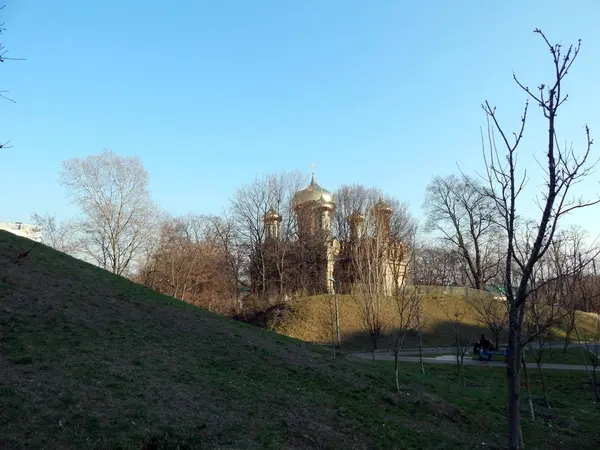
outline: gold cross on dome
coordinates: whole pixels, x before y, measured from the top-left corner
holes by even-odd
[[[311,163],[310,168],[311,166],[312,173],[313,177],[315,173],[315,164],[313,163]]]

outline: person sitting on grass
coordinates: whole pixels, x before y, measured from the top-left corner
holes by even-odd
[[[479,360],[491,361],[495,348],[493,344],[485,336],[483,333],[479,341],[476,345],[478,348]]]

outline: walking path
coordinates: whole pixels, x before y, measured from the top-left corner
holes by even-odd
[[[454,355],[456,351],[455,347],[429,347],[425,348],[422,348],[422,355],[446,353],[450,355]],[[402,355],[418,355],[419,351],[418,348],[405,348],[399,353]],[[566,346],[569,348],[578,348],[583,346],[585,349],[585,345],[577,343],[571,343]],[[564,345],[561,341],[553,344],[552,347],[562,349]],[[393,351],[390,349],[384,349],[380,350],[376,350],[376,353],[390,353]],[[587,343],[591,346],[596,345],[600,346],[600,343]],[[538,344],[532,344],[533,348],[538,348]],[[550,346],[546,346],[546,348],[550,348]]]
[[[554,364],[550,363],[541,363],[541,369],[563,370],[570,371],[587,371],[586,367],[582,365]],[[506,364],[502,362],[492,361],[490,362],[474,360],[469,356],[466,356],[463,361],[465,366],[469,365],[473,365],[497,367],[506,367]],[[449,358],[443,357],[439,358],[427,357],[422,358],[424,363],[431,364],[456,364],[456,360],[455,357]],[[370,352],[352,352],[347,354],[353,358],[372,360],[374,355]],[[386,352],[375,352],[375,359],[377,360],[394,361],[394,354]],[[420,362],[419,357],[400,355],[399,357],[399,361],[404,362]],[[533,363],[529,365],[536,365]],[[439,348],[436,352],[439,352]]]

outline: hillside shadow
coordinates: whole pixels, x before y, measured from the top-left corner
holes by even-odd
[[[453,323],[446,321],[440,321],[429,329],[422,332],[422,344],[424,348],[439,347],[453,347],[456,341],[455,332]],[[341,331],[341,348],[345,350],[354,351],[369,351],[371,348],[371,341],[368,332],[364,331],[345,333]],[[471,346],[484,334],[493,342],[494,338],[488,327],[469,324],[460,325],[461,341]],[[398,331],[397,329],[388,329],[380,336],[378,350],[383,351],[392,350]],[[411,332],[406,338],[403,345],[403,349],[413,349],[417,348],[419,344],[417,335]],[[500,334],[500,345],[502,346],[506,338],[506,333]]]
[[[275,304],[264,308],[237,315],[232,318],[263,328],[268,328],[274,330],[285,329],[285,325],[298,319],[287,304]],[[340,321],[341,348],[350,351],[367,351],[371,349],[371,340],[367,331],[360,325],[361,321],[359,317],[355,317],[350,322],[351,326],[347,329],[348,317],[346,310]],[[448,320],[431,318],[422,333],[422,347],[453,347],[456,339],[454,324]],[[495,338],[489,329],[483,324],[466,323],[460,325],[461,342],[472,345],[484,334],[490,341],[495,342]],[[311,332],[303,334],[315,337],[309,341],[329,346],[335,338],[334,329],[329,325],[313,322],[305,324],[312,327],[319,326],[320,332],[315,332],[316,328]],[[398,333],[397,329],[388,327],[384,330],[379,339],[378,349],[391,350]],[[416,349],[419,344],[417,335],[413,332],[408,334],[403,345],[404,349]],[[500,334],[500,346],[506,341],[506,332]]]

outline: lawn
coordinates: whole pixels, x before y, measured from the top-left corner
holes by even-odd
[[[589,377],[585,372],[544,371],[544,380],[548,390],[551,409],[545,407],[540,380],[536,371],[530,371],[531,393],[537,420],[532,423],[526,398],[525,384],[522,383],[523,400],[521,405],[522,423],[524,439],[527,448],[598,448],[600,441],[600,430],[598,426],[600,419],[600,405],[594,403]],[[404,383],[408,380],[423,387],[424,391],[441,398],[461,411],[479,411],[479,422],[482,428],[489,430],[488,437],[473,433],[474,440],[466,446],[471,448],[484,442],[493,446],[503,441],[503,426],[505,422],[506,388],[505,370],[501,367],[481,366],[464,366],[467,387],[459,387],[455,366],[438,366],[430,364],[425,365],[425,375],[419,374],[417,363],[401,363],[404,369],[403,376]],[[394,364],[385,360],[376,363],[384,373],[390,372]],[[407,368],[415,368],[408,373]]]
[[[589,366],[592,355],[584,348],[568,348],[565,353],[562,343],[558,343],[551,347],[545,348],[541,353],[541,362],[544,363],[561,364],[584,365],[584,357],[583,353],[585,353],[586,360]],[[528,348],[524,353],[526,361],[530,363],[535,363],[537,355],[540,353],[535,348],[533,354]]]
[[[283,449],[300,448],[497,448],[505,446],[504,381],[501,370],[467,368],[468,387],[459,390],[452,367],[428,368],[424,376],[418,373],[418,365],[402,364],[400,393],[395,392],[391,364],[333,358],[331,350],[218,316],[162,295],[38,244],[25,259],[18,256],[32,248],[32,242],[0,231],[0,449],[89,449],[264,448]],[[551,411],[540,409],[537,423],[523,422],[529,448],[597,448],[600,410],[593,400],[586,373],[549,373],[546,381],[553,391]]]

